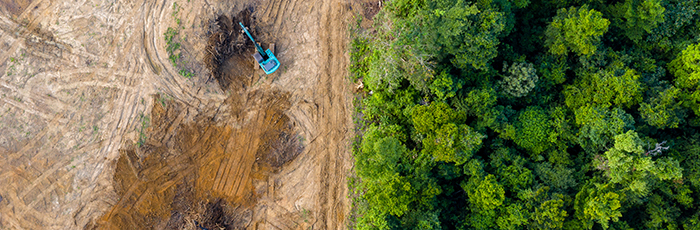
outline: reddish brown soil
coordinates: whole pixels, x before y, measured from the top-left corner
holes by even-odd
[[[185,105],[172,100],[159,102],[162,99],[156,96],[152,113],[152,125],[147,132],[148,139],[143,146],[133,149],[124,149],[116,163],[116,172],[114,176],[115,189],[120,199],[94,226],[103,229],[143,229],[149,226],[173,226],[171,213],[181,213],[175,218],[185,218],[199,223],[210,224],[203,215],[209,208],[195,212],[191,209],[203,206],[225,207],[230,210],[223,213],[221,217],[234,222],[238,213],[232,211],[249,210],[256,204],[257,196],[253,189],[253,180],[266,181],[270,172],[292,159],[300,151],[300,146],[288,141],[280,145],[280,133],[290,132],[289,118],[281,112],[289,108],[288,94],[257,91],[238,99],[233,96],[226,101],[232,108],[241,107],[261,111],[262,114],[250,114],[245,110],[235,110],[230,114],[233,119],[222,122],[213,122],[216,116],[225,115],[216,113],[211,116],[198,116],[193,123],[182,124],[182,119],[187,113]],[[293,151],[275,151],[271,146],[279,146]],[[237,223],[245,226],[251,221]],[[183,225],[191,222],[178,222]]]

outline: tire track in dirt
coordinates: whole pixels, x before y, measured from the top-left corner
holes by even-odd
[[[124,134],[135,128],[136,124],[135,120],[141,115],[138,111],[147,111],[148,105],[139,106],[139,99],[146,97],[154,89],[144,90],[144,83],[147,79],[139,79],[143,76],[145,68],[142,58],[145,50],[145,40],[140,38],[139,34],[146,34],[149,29],[145,26],[149,20],[154,25],[158,25],[160,21],[155,21],[153,15],[149,14],[152,10],[155,2],[142,0],[137,2],[133,3],[134,9],[129,18],[141,18],[133,24],[124,24],[119,27],[117,34],[121,34],[129,27],[141,28],[133,34],[125,43],[125,47],[121,52],[127,51],[133,55],[118,55],[112,70],[117,69],[120,63],[126,63],[127,69],[122,78],[119,89],[121,92],[116,99],[117,103],[113,111],[119,111],[115,118],[108,119],[114,121],[108,126],[108,130],[113,130],[108,139],[109,141],[101,152],[111,155],[107,158],[116,158],[116,150],[122,143]],[[115,46],[110,46],[108,50],[112,53],[115,49]],[[144,50],[135,50],[134,47],[144,47]],[[119,38],[116,36],[113,41]],[[141,15],[141,17],[136,17],[136,15]],[[164,10],[161,6],[160,11]],[[152,39],[156,39],[153,35]]]
[[[162,224],[170,212],[160,212],[173,205],[173,187],[193,186],[196,198],[204,200],[222,196],[227,199],[231,199],[232,204],[252,205],[255,200],[251,200],[252,192],[250,173],[255,157],[255,149],[262,140],[257,134],[266,132],[275,122],[269,121],[282,113],[273,108],[273,112],[258,116],[255,112],[240,117],[238,121],[243,123],[241,127],[231,128],[232,124],[227,122],[215,124],[209,119],[213,114],[208,113],[196,119],[195,124],[189,123],[172,126],[169,122],[181,119],[182,110],[189,107],[182,103],[168,100],[166,110],[158,103],[154,103],[153,114],[155,123],[152,132],[144,147],[136,149],[134,156],[143,156],[140,160],[131,161],[131,157],[121,154],[114,179],[116,184],[129,185],[123,189],[116,188],[120,198],[110,211],[103,216],[96,227],[101,228],[129,229]],[[280,103],[276,98],[283,95],[252,92],[246,96],[246,107],[252,110],[264,109],[268,106]],[[148,158],[157,158],[157,163]],[[173,140],[164,142],[161,140]],[[164,198],[152,198],[158,196]]]
[[[40,14],[39,16],[32,19],[26,26],[26,28],[20,37],[25,37],[31,33],[38,25],[38,19],[47,16],[51,7],[46,7]],[[20,16],[17,17],[18,21],[26,19],[28,13],[33,10],[37,6],[45,0],[38,0],[31,3],[23,12]],[[15,53],[19,47],[21,43],[22,39],[17,39],[10,47],[7,53]],[[9,55],[2,55],[0,58],[0,63],[5,63]],[[7,39],[4,37],[0,37],[0,41]]]
[[[46,203],[46,198],[49,196],[62,193],[66,188],[61,185],[65,183],[75,175],[75,170],[66,171],[65,169],[71,167],[71,165],[80,165],[84,159],[78,159],[78,161],[71,161],[66,164],[55,164],[47,170],[35,167],[30,168],[33,170],[21,169],[15,169],[16,172],[30,173],[32,171],[37,171],[31,176],[25,177],[19,176],[26,180],[28,185],[20,187],[15,187],[13,191],[22,191],[20,192],[10,192],[10,197],[29,203],[15,202],[9,205],[5,211],[18,219],[31,220],[39,221],[40,226],[65,226],[67,219],[56,219],[49,216],[36,210],[36,206],[41,204],[41,202]],[[45,153],[40,153],[35,155],[27,161],[35,163],[32,165],[42,165],[41,162],[47,157]],[[94,151],[100,147],[100,143],[96,143],[81,147],[75,151]],[[60,156],[58,161],[63,162],[68,162],[67,156]],[[35,224],[33,221],[23,223]],[[34,178],[30,182],[28,178]]]
[[[154,26],[162,24],[161,20],[166,13],[165,8],[166,1],[163,1],[159,8],[156,2],[142,0],[134,5],[140,7],[132,13],[132,18],[139,18],[134,15],[141,15],[139,22],[134,26],[139,29],[128,43],[131,48],[125,49],[133,52],[133,47],[140,47],[144,50],[136,50],[137,57],[142,57],[148,53],[148,49],[156,50],[155,55],[157,63],[159,63],[161,67],[165,67],[167,74],[161,75],[149,80],[160,80],[160,83],[165,83],[163,88],[166,94],[173,95],[177,98],[189,101],[188,98],[177,92],[185,89],[179,86],[177,90],[173,90],[174,87],[166,81],[161,80],[166,78],[181,77],[166,67],[169,65],[163,65],[163,58],[160,57],[154,44],[158,37],[154,31],[160,31],[156,28],[149,28],[149,26]],[[125,90],[120,96],[120,103],[118,107],[123,107],[130,104],[135,105],[134,101],[145,96],[141,91],[133,92],[137,95],[128,94]],[[123,119],[127,126],[134,118],[138,116],[138,109],[133,107],[126,113],[121,113],[116,125],[117,130],[121,125]],[[133,71],[132,75],[135,80],[146,69],[142,60],[133,60],[140,64],[136,67],[142,72],[137,73]],[[112,142],[106,150],[113,153],[113,146],[118,146],[121,142]],[[114,133],[110,139],[119,138],[124,133]],[[147,60],[150,64],[153,60],[150,59],[150,55],[146,55]],[[122,32],[126,28],[126,24],[118,31]],[[184,83],[177,82],[177,87]],[[144,81],[139,81],[139,84],[143,84]],[[128,127],[122,130],[129,130]],[[147,110],[144,107],[142,111]],[[122,60],[122,56],[118,60]]]
[[[51,130],[47,129],[43,129],[37,136],[31,140],[29,142],[27,145],[23,146],[23,148],[16,152],[8,155],[2,155],[7,157],[4,162],[14,162],[22,157],[22,156],[31,154],[30,152],[35,146],[48,143],[42,141],[44,138]],[[51,120],[48,124],[52,126],[59,126],[65,123],[60,121],[62,116],[56,114]],[[49,142],[48,144],[55,144],[56,139],[54,142]],[[5,178],[0,177],[1,180]]]
[[[167,16],[170,13],[165,6],[168,1],[164,1],[158,6],[156,2],[148,1],[143,1],[143,19],[139,26],[140,33],[144,34],[144,39],[139,42],[143,48],[143,52],[142,56],[146,56],[148,62],[156,65],[157,69],[163,70],[165,74],[160,74],[152,80],[158,81],[159,90],[190,105],[201,104],[203,103],[192,93],[189,87],[182,87],[187,84],[183,77],[178,74],[171,64],[167,56],[162,47],[165,47],[160,37],[164,32],[163,26],[169,24],[163,21]],[[156,60],[152,60],[151,53]]]
[[[150,9],[150,7],[146,7],[147,2],[145,0],[141,0],[132,4],[136,6],[141,6],[141,10],[135,10],[127,17],[125,18],[136,18],[137,13],[138,14],[144,14],[143,10],[144,8],[149,9]],[[119,36],[115,36],[110,43],[110,45],[108,48],[107,53],[111,53],[120,52],[122,51],[116,51],[117,46],[114,44],[119,42],[118,41],[120,37]],[[116,33],[117,34],[123,34],[126,29],[126,28],[130,26],[129,24],[122,24],[118,29]],[[127,56],[125,55],[119,55],[117,58],[116,63],[121,63],[123,57]],[[103,56],[99,59],[102,61],[107,58],[109,58],[105,56]],[[130,50],[132,49],[128,49],[126,50]],[[153,1],[148,1],[151,2]]]
[[[108,125],[108,130],[113,130],[110,135],[107,145],[104,151],[109,154],[115,152],[117,146],[121,145],[122,139],[125,133],[133,129],[136,124],[135,120],[138,116],[138,110],[145,111],[145,108],[138,108],[139,104],[138,101],[141,96],[142,91],[138,90],[131,92],[125,89],[121,89],[119,95],[116,99],[117,105],[114,111],[119,114],[112,114],[113,118],[111,119],[113,125]],[[135,69],[131,69],[129,74],[127,73],[121,84],[127,86],[135,86],[135,78],[139,74],[135,73]],[[108,158],[113,158],[117,156],[111,156]]]
[[[277,11],[275,15],[275,21],[273,27],[274,28],[282,28],[281,24],[285,18],[285,13],[286,15],[287,10],[286,8],[290,0],[281,0],[277,9]],[[276,37],[280,36],[281,30],[277,30],[275,34],[275,38]],[[295,1],[296,3],[296,0],[292,0],[290,1]]]
[[[57,172],[61,167],[66,168],[70,167],[72,165],[79,165],[84,161],[84,157],[74,162],[64,165],[57,165],[48,171],[43,172],[42,176],[33,181],[29,187],[25,188],[25,192],[23,192],[19,197],[24,197],[32,190],[38,186],[41,182],[45,181],[49,181],[49,186],[44,185],[40,194],[33,198],[29,200],[33,201],[26,206],[24,211],[20,212],[19,216],[23,216],[28,209],[34,211],[34,207],[41,201],[48,196],[50,192],[55,192],[56,188],[70,179],[76,174],[76,171],[71,171],[64,173],[57,179],[53,181],[50,180],[49,176]],[[78,150],[85,151],[92,151],[98,149],[102,143],[94,143],[87,146],[82,147]],[[53,223],[53,221],[48,221],[49,223]],[[45,214],[41,216],[46,217]]]
[[[308,139],[303,141],[306,151],[263,184],[257,186],[255,190],[267,191],[266,195],[261,197],[254,210],[264,210],[255,214],[253,220],[258,229],[345,229],[345,216],[349,211],[349,203],[346,196],[347,192],[346,175],[349,171],[351,163],[349,144],[352,121],[349,112],[351,107],[349,93],[350,87],[346,77],[347,59],[346,48],[347,38],[344,33],[349,17],[348,1],[329,1],[317,2],[301,0],[268,0],[261,3],[264,7],[257,13],[258,27],[263,29],[262,41],[276,41],[277,57],[283,64],[283,69],[278,70],[270,87],[291,91],[292,110],[286,111],[295,127]]]
[[[3,98],[2,101],[7,104],[14,106],[14,107],[22,110],[31,114],[36,115],[42,118],[47,119],[49,118],[49,114],[45,112],[38,111],[31,106],[29,105],[25,105],[24,103],[20,103],[14,100],[6,99],[8,98]]]
[[[321,195],[320,202],[321,208],[318,219],[322,222],[320,228],[329,229],[335,229],[344,228],[343,224],[349,208],[346,197],[347,193],[346,176],[349,171],[347,164],[349,160],[348,135],[349,122],[347,110],[349,106],[348,95],[349,84],[347,78],[346,36],[344,31],[347,26],[346,22],[347,18],[338,20],[338,16],[346,15],[348,6],[346,2],[340,1],[325,1],[322,6],[321,26],[319,40],[323,40],[321,44],[322,60],[323,72],[317,87],[317,101],[321,102],[319,106],[320,122],[325,123],[329,130],[328,138],[321,139],[319,145],[325,145],[323,160],[324,166],[321,171],[322,187],[327,189],[326,193]]]
[[[76,126],[82,126],[83,116],[96,116],[88,110],[82,110],[75,106],[77,96],[61,95],[57,98],[50,96],[36,95],[32,89],[22,89],[3,81],[0,90],[12,92],[20,96],[23,100],[13,101],[3,97],[0,101],[0,107],[12,106],[48,122],[54,114],[70,114],[66,117],[57,115],[58,122],[50,122],[27,144],[23,144],[22,150],[11,154],[12,161],[21,161],[20,168],[10,168],[0,167],[0,183],[10,182],[19,184],[0,189],[0,194],[5,195],[8,205],[0,205],[2,213],[10,213],[0,217],[0,226],[7,223],[14,227],[35,229],[39,226],[57,227],[82,226],[92,217],[88,216],[74,216],[86,209],[88,213],[103,201],[94,198],[107,191],[92,184],[109,166],[105,167],[104,163],[96,165],[78,165],[72,170],[64,170],[75,164],[83,164],[84,160],[70,161],[77,153],[88,152],[94,154],[87,158],[78,158],[93,162],[97,159],[107,156],[121,146],[126,134],[132,132],[138,125],[139,110],[145,112],[148,105],[139,102],[153,92],[154,87],[147,81],[161,78],[144,75],[144,63],[135,47],[146,47],[137,41],[144,40],[133,35],[125,40],[124,50],[115,54],[97,56],[79,49],[67,50],[59,56],[69,55],[55,62],[57,69],[49,65],[49,69],[41,71],[33,81],[56,86],[49,89],[58,92],[71,92],[102,88],[109,89],[117,95],[114,99],[116,103],[108,105],[106,116],[108,122],[98,128],[108,141],[85,145],[77,144],[81,140],[74,140],[71,135],[81,136]],[[42,1],[35,1],[19,18],[30,17],[25,29],[21,29],[10,45],[8,55],[0,55],[0,63],[5,63],[9,56],[26,47],[25,39],[33,33],[34,29],[50,20],[45,18],[52,13],[56,2],[51,2],[44,6]],[[58,197],[65,197],[66,191],[77,197],[77,201],[64,208],[71,213],[58,210],[46,209],[47,202]],[[110,68],[81,67],[83,62],[75,60],[85,58],[93,59],[100,56],[97,62],[108,61]],[[12,40],[9,35],[15,36],[14,31],[4,31],[2,40]],[[86,192],[74,191],[76,184],[87,185]],[[27,12],[34,9],[38,4],[42,4],[41,12],[33,15]],[[42,149],[41,145],[52,146],[63,145],[61,150]],[[119,33],[139,21],[123,24],[120,28]],[[43,107],[36,102],[46,103],[56,102],[57,106]],[[47,133],[51,134],[49,143],[42,142]],[[41,50],[33,50],[34,55],[45,56]],[[136,9],[131,15],[139,15],[143,9]],[[124,52],[128,53],[136,50],[134,55],[118,55]],[[54,218],[66,214],[74,218]],[[143,34],[152,28],[143,27]],[[89,174],[82,173],[84,169],[90,169]],[[54,84],[53,78],[61,80]],[[156,40],[157,36],[153,35],[151,40]],[[63,204],[63,198],[56,201]],[[75,148],[65,149],[74,144]],[[70,207],[81,207],[76,210]],[[77,9],[77,13],[85,13]],[[110,56],[118,58],[110,60]]]

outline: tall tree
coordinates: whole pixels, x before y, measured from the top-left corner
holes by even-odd
[[[421,141],[424,147],[422,153],[434,156],[436,160],[461,164],[465,163],[480,146],[485,135],[477,132],[467,125],[459,124],[464,119],[463,115],[456,112],[446,104],[442,102],[435,102],[425,106],[416,106],[412,112],[412,121],[417,131],[417,135],[424,137]]]
[[[622,185],[623,191],[627,191],[635,197],[644,197],[648,195],[654,187],[650,186],[657,180],[676,180],[682,178],[682,169],[677,161],[668,157],[661,157],[657,159],[653,159],[653,154],[649,151],[644,151],[643,147],[643,142],[635,131],[630,130],[625,133],[621,134],[615,136],[615,142],[613,147],[604,153],[604,158],[595,163],[598,168],[605,171],[610,183]]]
[[[576,196],[575,204],[576,214],[579,220],[583,221],[584,225],[587,229],[592,229],[594,222],[599,223],[603,229],[608,229],[610,226],[609,221],[617,222],[622,215],[621,204],[622,197],[618,194],[610,190],[613,190],[610,185],[595,184],[592,186],[588,184],[580,190]]]
[[[545,44],[551,53],[557,55],[564,55],[571,51],[579,55],[590,55],[596,51],[596,47],[600,41],[601,36],[608,30],[609,21],[602,17],[602,13],[588,8],[588,5],[584,5],[578,8],[577,7],[563,8],[558,10],[556,15],[545,31],[546,39]]]
[[[511,230],[520,229],[520,226],[526,225],[529,218],[529,211],[525,210],[523,206],[517,203],[513,203],[507,206],[502,206],[500,210],[500,214],[496,221],[497,226],[501,229],[506,230]]]
[[[516,135],[514,141],[517,145],[529,151],[533,155],[538,155],[551,146],[551,143],[548,139],[551,129],[548,115],[546,114],[544,110],[536,106],[532,106],[527,108],[519,114],[515,125],[516,131]]]
[[[628,108],[642,101],[642,84],[639,82],[640,76],[635,70],[629,68],[623,67],[621,63],[616,63],[608,66],[606,69],[600,70],[594,74],[584,74],[575,80],[574,84],[566,86],[564,92],[566,105],[571,109],[575,109],[589,104],[593,104],[608,107],[614,105]]]
[[[479,1],[474,3],[462,0],[448,0],[444,1],[391,1],[389,8],[395,9],[396,26],[400,28],[400,38],[404,40],[404,44],[409,43],[419,50],[416,54],[430,54],[440,60],[446,60],[462,70],[472,68],[480,70],[488,70],[488,64],[497,54],[497,47],[500,42],[498,38],[505,32],[507,20],[505,13],[500,11],[496,3],[491,1]]]
[[[522,62],[520,63],[514,63],[510,66],[504,63],[503,72],[506,72],[501,82],[501,86],[504,90],[505,94],[514,97],[521,97],[527,95],[535,86],[539,79],[536,73],[536,71],[532,63],[526,63]]]
[[[613,143],[614,137],[634,128],[634,120],[632,116],[619,108],[608,109],[587,105],[574,111],[576,124],[580,126],[577,136],[579,145],[586,151],[594,154],[605,150],[608,145]]]
[[[662,5],[660,0],[628,0],[616,4],[612,7],[612,13],[615,18],[614,23],[616,26],[623,29],[627,37],[637,43],[639,43],[645,34],[649,33],[661,23],[664,21],[664,15],[665,9]]]
[[[474,89],[469,91],[463,96],[459,97],[452,101],[452,103],[459,113],[465,113],[468,117],[477,118],[470,125],[480,132],[484,132],[486,127],[492,127],[497,121],[497,119],[501,112],[498,108],[497,103],[497,92],[492,88],[485,88],[481,89]]]
[[[692,42],[700,32],[694,24],[700,11],[700,0],[667,0],[660,3],[665,8],[664,15],[664,21],[660,23],[655,29],[654,27],[645,39],[646,43],[637,44],[649,50],[654,50],[664,52],[664,56],[669,55],[673,55],[687,46],[688,42]]]
[[[558,229],[562,228],[566,217],[568,216],[567,212],[564,210],[564,201],[561,199],[554,199],[543,202],[539,207],[535,208],[535,212],[533,214],[533,224],[536,229]]]
[[[677,87],[683,90],[683,99],[684,105],[694,111],[697,116],[700,116],[700,44],[690,44],[671,62],[669,63],[668,68],[675,77],[675,83]]]
[[[639,109],[641,117],[650,125],[661,129],[670,128],[678,128],[680,124],[685,123],[686,111],[682,106],[682,102],[678,99],[681,95],[681,90],[673,86],[672,86],[660,92],[659,92],[651,98],[649,103],[645,102],[641,103]]]

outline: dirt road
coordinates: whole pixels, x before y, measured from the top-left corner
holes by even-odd
[[[35,0],[0,0],[0,146],[0,229],[71,229],[89,227],[124,227],[139,218],[156,213],[150,223],[159,228],[173,227],[194,228],[196,220],[206,221],[208,211],[221,206],[212,199],[223,199],[225,210],[239,221],[226,224],[247,229],[344,229],[349,205],[346,176],[353,165],[348,145],[352,132],[350,85],[346,77],[348,61],[346,28],[355,3],[339,0],[315,1],[293,0],[237,0],[214,2],[203,0],[156,1],[98,0],[59,1]],[[262,45],[274,42],[277,56],[284,66],[275,74],[266,76],[260,71],[233,71],[245,79],[223,89],[203,63],[214,20],[221,15],[233,15],[243,10],[251,10]],[[173,64],[166,33],[175,28],[180,60]],[[298,151],[293,158],[280,160],[276,153],[285,148]],[[235,69],[253,69],[252,60],[235,62]],[[171,210],[149,208],[164,202]],[[190,78],[183,77],[183,68],[194,75]]]

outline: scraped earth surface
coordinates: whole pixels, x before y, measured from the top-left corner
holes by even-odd
[[[314,1],[302,0],[238,0],[220,1],[194,0],[164,1],[128,0],[0,0],[0,166],[0,229],[201,229],[344,229],[350,208],[346,179],[353,165],[348,142],[352,135],[351,86],[347,79],[347,24],[362,4],[343,0]],[[211,51],[212,40],[220,43],[225,36],[237,37],[238,29],[223,28],[220,21],[224,15],[234,27],[242,12],[247,12],[251,29],[265,48],[274,44],[275,54],[283,66],[270,76],[253,67],[252,43],[231,52]],[[174,53],[180,57],[174,65],[171,61],[165,34],[169,28],[177,28],[178,33],[173,39],[182,46]],[[194,74],[190,79],[182,76],[182,68]],[[221,61],[211,66],[212,55]]]

